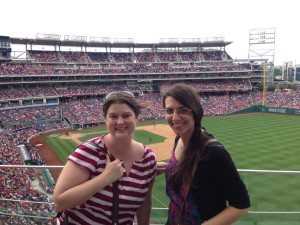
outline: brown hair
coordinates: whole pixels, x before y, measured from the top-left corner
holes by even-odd
[[[142,103],[139,103],[135,98],[135,97],[123,94],[121,93],[123,92],[117,92],[113,94],[108,96],[107,96],[103,104],[102,108],[104,115],[104,117],[106,117],[109,107],[113,104],[125,104],[129,106],[133,111],[136,117],[137,119],[138,117],[142,111],[142,109],[146,107],[146,105]]]
[[[188,145],[185,150],[181,159],[178,167],[170,177],[170,182],[173,189],[176,193],[179,193],[179,187],[182,182],[186,185],[191,185],[192,179],[192,175],[191,171],[195,171],[197,164],[200,160],[202,156],[203,148],[204,144],[209,138],[202,130],[201,126],[201,122],[204,114],[202,106],[200,102],[200,98],[196,91],[191,87],[185,84],[180,83],[173,86],[166,91],[163,96],[163,106],[165,109],[165,102],[167,95],[173,98],[181,104],[186,107],[192,109],[193,116],[195,121],[193,134],[190,140]]]

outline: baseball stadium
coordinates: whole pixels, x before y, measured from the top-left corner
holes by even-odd
[[[48,34],[38,33],[35,38],[0,36],[0,156],[1,180],[0,220],[2,225],[19,224],[56,224],[54,218],[56,213],[53,207],[53,192],[58,177],[69,155],[82,143],[90,139],[107,133],[103,113],[101,107],[107,94],[112,92],[127,91],[133,93],[137,101],[145,103],[147,107],[142,111],[134,135],[134,139],[150,147],[156,155],[157,161],[167,161],[170,157],[175,135],[165,121],[162,103],[162,93],[169,87],[177,83],[184,83],[193,87],[199,95],[204,109],[203,126],[223,144],[232,157],[240,174],[248,189],[251,201],[250,212],[235,225],[300,225],[300,215],[300,147],[300,70],[287,63],[280,69],[281,79],[275,79],[275,68],[271,55],[260,57],[249,54],[249,59],[233,59],[226,48],[234,43],[221,37],[207,38],[162,38],[155,43],[136,43],[132,38],[120,38],[94,37]],[[166,194],[165,175],[158,175],[155,180],[152,196],[151,224],[165,224],[169,200]],[[253,31],[249,37],[249,50],[261,42],[272,45],[275,41],[272,30]]]

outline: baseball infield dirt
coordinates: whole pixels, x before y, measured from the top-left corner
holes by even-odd
[[[162,136],[166,138],[164,142],[162,143],[149,144],[148,147],[151,148],[156,155],[158,161],[165,160],[169,158],[171,153],[171,149],[174,143],[175,135],[171,129],[168,125],[160,124],[156,124],[155,127],[153,125],[138,127],[135,129],[140,130],[145,130],[152,133]],[[46,135],[42,135],[33,139],[31,143],[35,145],[42,144],[38,149],[41,155],[45,161],[47,165],[64,165],[62,161],[61,161],[47,144],[44,139],[44,137],[50,135],[48,134]],[[77,138],[84,136],[84,134],[78,134],[70,132],[67,136],[66,134],[60,136],[60,138],[65,139],[72,139],[75,143],[79,144],[83,143]],[[60,173],[61,169],[50,169],[50,171],[55,181],[56,181]]]
[[[154,127],[153,125],[138,127],[137,126],[136,130],[145,130],[152,133],[165,137],[165,142],[161,143],[152,144],[146,145],[153,150],[157,157],[158,162],[159,161],[164,160],[169,158],[174,141],[175,137],[175,135],[171,129],[168,125],[158,124]],[[68,134],[70,135],[63,135],[59,137],[62,139],[70,139],[74,141],[75,143],[79,144],[83,143],[78,139],[84,136],[84,134],[72,133],[72,132]]]

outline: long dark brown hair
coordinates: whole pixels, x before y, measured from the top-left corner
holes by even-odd
[[[179,188],[183,182],[184,185],[191,185],[193,172],[192,174],[191,171],[195,171],[196,167],[202,156],[203,148],[204,144],[209,138],[202,130],[201,126],[201,122],[204,114],[202,106],[200,102],[200,98],[196,91],[190,86],[180,83],[173,86],[164,92],[163,99],[163,106],[165,109],[165,102],[167,95],[173,98],[181,104],[186,107],[192,109],[193,115],[195,122],[194,127],[194,131],[188,145],[184,151],[181,159],[180,159],[178,167],[170,177],[170,181],[172,188],[175,192],[175,193],[179,193]]]

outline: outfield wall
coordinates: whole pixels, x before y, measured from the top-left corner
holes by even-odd
[[[257,106],[252,106],[248,108],[231,113],[229,115],[241,114],[245,113],[260,112],[274,113],[281,114],[296,115],[300,115],[300,110],[296,109],[282,108],[278,108],[268,107],[261,105],[255,105]]]

